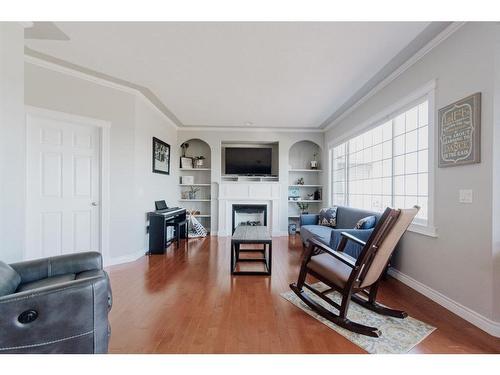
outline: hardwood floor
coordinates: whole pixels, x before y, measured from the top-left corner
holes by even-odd
[[[110,346],[110,353],[364,353],[365,351],[283,299],[279,294],[288,290],[289,283],[296,280],[302,251],[300,237],[273,238],[273,277],[253,276],[230,276],[230,239],[213,237],[189,240],[189,249],[184,240],[179,249],[171,247],[165,255],[146,256],[134,262],[109,268],[114,298],[114,304],[110,316],[112,331]],[[489,335],[394,279],[390,278],[382,283],[379,294],[381,303],[407,311],[410,315],[438,327],[431,335],[413,349],[411,353],[500,353],[500,340]]]

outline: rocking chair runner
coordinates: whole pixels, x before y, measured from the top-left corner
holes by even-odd
[[[314,238],[309,241],[309,245],[304,255],[297,283],[289,286],[296,295],[314,311],[335,324],[354,332],[373,337],[379,337],[382,333],[375,327],[370,327],[351,321],[346,317],[349,305],[351,299],[362,306],[380,314],[400,318],[406,318],[407,314],[402,311],[394,310],[377,304],[376,298],[379,281],[384,270],[395,247],[418,212],[419,206],[409,209],[386,209],[380,219],[372,234],[366,243],[355,237],[343,232],[341,240],[336,250],[332,249]],[[363,246],[363,250],[357,260],[342,252],[348,241],[353,241]],[[335,314],[320,305],[304,293],[303,286],[338,310],[339,314]],[[308,273],[332,288],[321,292],[304,282]],[[325,295],[337,290],[343,296],[340,305]],[[323,250],[322,254],[313,256],[316,250]],[[364,294],[367,298],[363,298],[356,294]]]

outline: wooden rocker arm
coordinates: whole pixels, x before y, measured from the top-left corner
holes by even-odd
[[[341,232],[342,239],[341,239],[337,248],[337,252],[343,252],[347,244],[348,240],[350,240],[362,246],[366,246],[366,242],[365,242],[358,238],[346,232]]]
[[[315,247],[319,248],[326,253],[336,258],[353,269],[355,266],[355,261],[346,255],[341,252],[334,250],[328,246],[318,240],[314,238],[313,238],[309,240],[311,244]]]

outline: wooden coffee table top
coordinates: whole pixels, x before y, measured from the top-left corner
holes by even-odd
[[[232,237],[232,241],[241,243],[245,242],[246,243],[268,243],[272,241],[272,239],[269,233],[267,226],[243,226],[239,225],[235,230]]]

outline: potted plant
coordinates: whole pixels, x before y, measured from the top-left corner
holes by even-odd
[[[205,156],[196,156],[195,158],[194,156],[194,161],[196,169],[197,168],[202,168],[204,165]]]
[[[297,202],[297,205],[299,209],[300,210],[302,215],[308,214],[308,211],[309,203],[299,202]]]
[[[196,193],[201,189],[199,188],[194,186],[190,186],[190,189],[188,193],[189,199],[196,199]]]
[[[313,169],[318,169],[319,164],[317,160],[318,154],[318,152],[315,152],[313,155],[313,159],[314,160],[310,161],[310,168]]]

